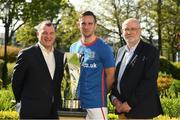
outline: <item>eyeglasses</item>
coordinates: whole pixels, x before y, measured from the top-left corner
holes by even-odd
[[[121,30],[124,30],[122,31],[129,32],[135,32],[140,29],[142,28],[126,28]]]

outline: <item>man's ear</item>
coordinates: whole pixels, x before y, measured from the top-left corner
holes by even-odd
[[[36,36],[39,36],[39,32],[36,32]]]
[[[76,24],[79,29],[80,27],[80,21],[77,21]]]
[[[97,23],[95,23],[95,30],[97,27]]]

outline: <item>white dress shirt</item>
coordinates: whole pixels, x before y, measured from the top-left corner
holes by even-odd
[[[117,56],[121,58],[117,58],[118,62],[117,60],[116,63],[117,65],[120,61],[122,58],[122,60],[119,71],[118,76],[118,80],[117,89],[119,93],[121,93],[120,88],[120,82],[121,80],[126,67],[134,53],[135,50],[139,42],[135,45],[135,46],[129,49],[127,45],[126,44],[124,52],[121,52],[121,55]],[[124,57],[123,55],[124,53]]]
[[[39,45],[45,60],[50,74],[52,79],[53,80],[55,69],[55,64],[54,51],[54,47],[49,53],[44,46],[39,42],[38,43]]]

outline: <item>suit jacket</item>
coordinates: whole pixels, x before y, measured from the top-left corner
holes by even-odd
[[[52,100],[54,97],[54,103],[53,103],[56,110],[60,109],[61,107],[61,99],[60,88],[61,82],[63,75],[63,60],[64,54],[54,49],[55,65],[55,70],[53,80],[52,79],[49,72],[48,68],[42,53],[37,43],[36,45],[29,48],[23,50],[19,53],[16,64],[14,68],[14,71],[12,81],[12,86],[13,92],[15,96],[16,102],[20,102],[21,104],[20,114],[20,118],[46,118],[46,116],[50,113],[52,106]]]
[[[159,54],[158,50],[154,47],[142,41],[140,41],[136,49],[135,50],[133,55],[130,61],[126,67],[121,79],[120,84],[120,89],[121,93],[120,95],[117,89],[117,74],[118,72],[116,68],[116,75],[115,79],[116,79],[113,86],[110,97],[113,96],[111,95],[116,96],[119,100],[123,102],[128,101],[126,102],[130,105],[131,109],[128,113],[125,113],[126,117],[129,118],[134,118],[138,119],[142,118],[144,119],[151,118],[163,113],[162,108],[160,102],[157,86],[157,80],[159,68]],[[119,49],[117,57],[118,57],[119,53],[124,51],[125,47],[123,47]]]

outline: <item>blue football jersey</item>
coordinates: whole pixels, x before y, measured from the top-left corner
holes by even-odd
[[[81,105],[82,108],[91,108],[106,107],[107,105],[107,98],[106,81],[105,68],[115,67],[115,62],[112,50],[109,45],[106,44],[101,38],[97,38],[96,40],[91,43],[87,44],[82,43],[80,40],[71,45],[70,50],[70,52],[77,53],[81,54],[80,55],[81,69],[79,82],[78,87],[78,92]]]

